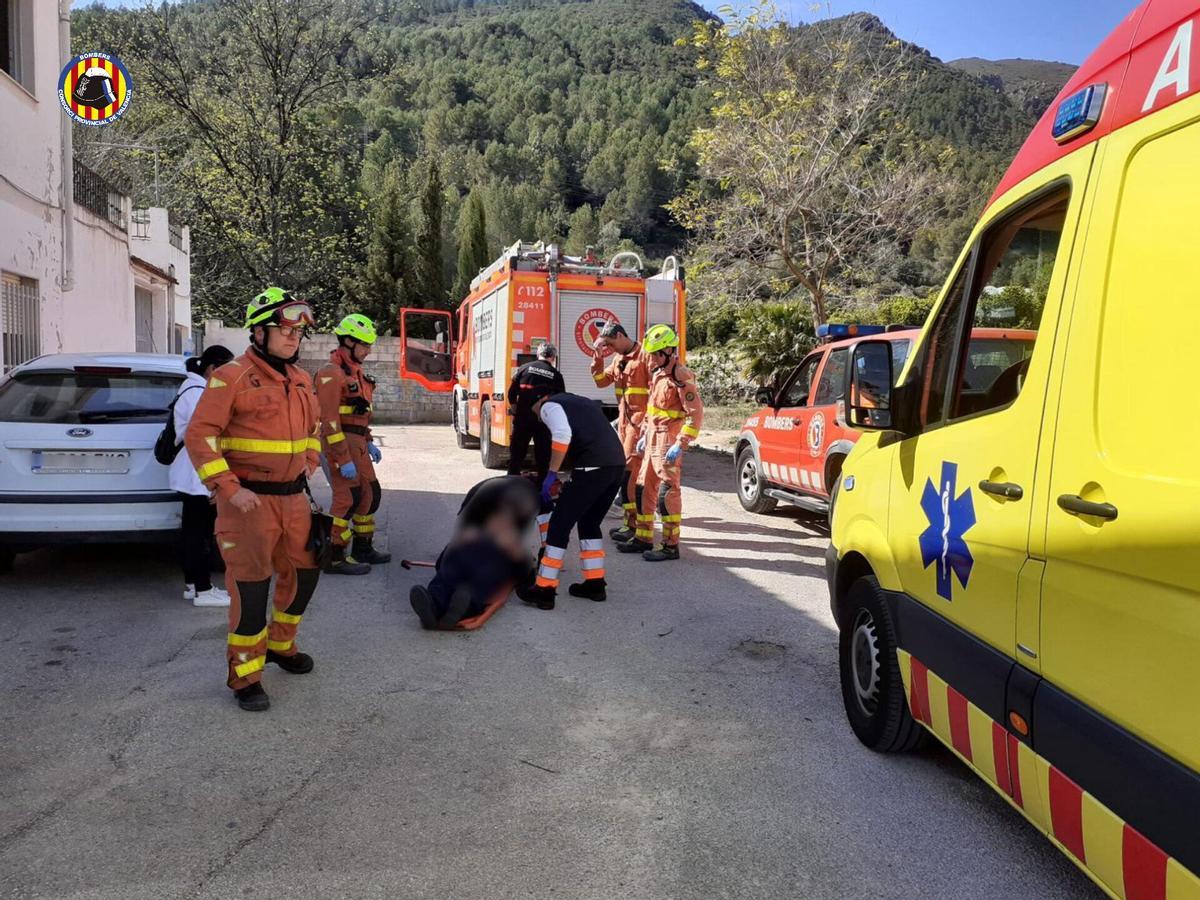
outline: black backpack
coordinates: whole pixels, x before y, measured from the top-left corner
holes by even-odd
[[[191,385],[179,393],[170,403],[167,410],[168,414],[166,424],[157,439],[153,451],[156,461],[162,465],[167,466],[171,465],[176,458],[182,445],[177,439],[174,421],[174,410],[179,398],[188,391],[194,389],[202,389],[201,385]]]

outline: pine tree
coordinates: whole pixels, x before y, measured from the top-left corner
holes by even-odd
[[[396,325],[399,308],[413,304],[414,274],[410,253],[411,239],[401,174],[394,163],[385,168],[379,193],[371,217],[366,267],[351,292],[355,302],[355,310],[372,318],[380,332],[393,329]]]
[[[486,223],[484,206],[482,200],[476,192],[472,191],[463,207],[459,217],[457,238],[459,246],[457,272],[450,298],[452,304],[458,304],[469,292],[471,282],[481,269],[487,266],[490,262],[486,236]]]
[[[416,278],[417,294],[413,299],[413,306],[438,309],[447,307],[447,294],[443,269],[442,211],[443,203],[443,187],[439,168],[435,159],[431,158],[420,204],[420,223],[417,236],[416,259]]]

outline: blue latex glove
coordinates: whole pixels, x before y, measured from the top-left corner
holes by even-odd
[[[683,448],[679,443],[675,443],[665,452],[665,461],[670,464],[675,463],[679,458],[683,452]]]
[[[381,462],[382,456],[382,452],[374,442],[368,442],[367,447],[367,453],[371,461],[377,464]]]
[[[558,473],[554,471],[550,471],[545,477],[541,490],[541,500],[544,505],[549,505],[552,501],[551,493],[553,486],[559,482],[559,477]]]
[[[358,475],[356,465],[351,461],[340,466],[339,471],[343,478],[350,480],[356,480]]]
[[[636,454],[640,455],[644,454],[646,444],[646,440],[645,436],[641,436],[638,440],[635,449]]]

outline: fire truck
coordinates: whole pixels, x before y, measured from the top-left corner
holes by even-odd
[[[590,373],[594,342],[607,322],[619,322],[635,340],[651,325],[667,323],[684,336],[686,291],[683,271],[673,256],[667,259],[660,274],[645,278],[643,262],[635,252],[620,252],[605,263],[590,252],[581,257],[565,256],[555,244],[516,242],[472,281],[470,292],[454,314],[445,311],[402,309],[400,376],[417,382],[429,390],[452,394],[452,423],[459,448],[479,448],[484,466],[497,469],[506,465],[512,424],[507,408],[506,392],[515,368],[536,358],[539,345],[549,342],[557,347],[559,369],[569,392],[595,399],[615,418],[617,406],[613,388],[597,388]]]

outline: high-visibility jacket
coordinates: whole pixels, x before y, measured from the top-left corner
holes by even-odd
[[[703,420],[703,407],[694,373],[673,358],[669,364],[652,372],[650,392],[643,429],[645,435],[651,432],[666,433],[685,448],[698,436]]]
[[[628,354],[616,356],[604,367],[602,356],[594,356],[591,365],[592,378],[599,387],[613,385],[618,399],[620,421],[640,428],[641,420],[649,400],[650,371],[651,367],[648,354],[644,352],[640,344],[635,344]]]
[[[319,403],[321,435],[326,455],[332,465],[338,467],[352,460],[345,440],[347,431],[371,440],[370,427],[375,381],[363,371],[362,367],[345,348],[339,348],[330,354],[330,362],[318,371],[316,376],[317,394]]]
[[[232,497],[243,481],[287,483],[295,481],[319,464],[320,443],[318,438],[317,405],[311,377],[296,365],[287,364],[281,374],[253,349],[216,370],[208,381],[187,428],[184,444],[200,479],[224,498]]]

